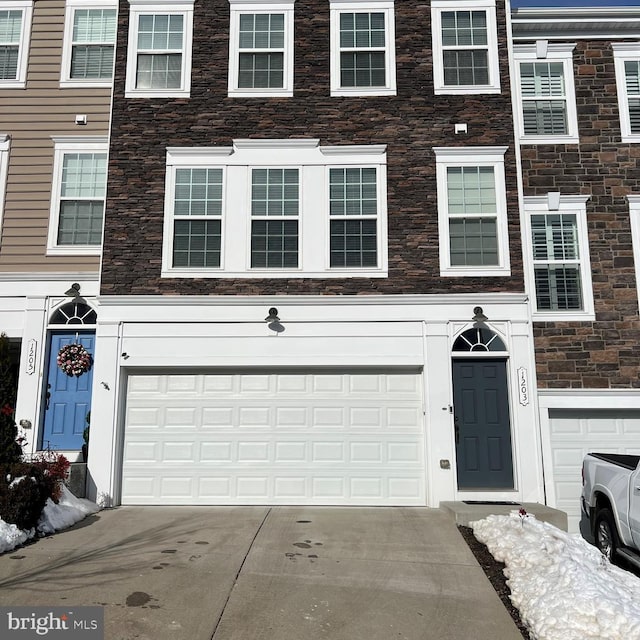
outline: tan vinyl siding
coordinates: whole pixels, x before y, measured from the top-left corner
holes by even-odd
[[[34,3],[27,76],[26,89],[0,89],[0,133],[11,135],[9,167],[0,241],[0,272],[83,271],[99,271],[99,258],[95,256],[46,256],[49,225],[54,144],[51,136],[106,136],[108,132],[111,89],[105,88],[60,88],[61,67],[65,6],[64,0],[48,0]],[[80,126],[75,124],[75,114],[87,114],[88,125]]]

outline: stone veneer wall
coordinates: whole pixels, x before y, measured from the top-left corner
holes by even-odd
[[[295,92],[293,98],[228,98],[227,93],[229,0],[195,1],[192,88],[190,99],[124,99],[124,84],[129,8],[128,0],[120,0],[120,12],[101,291],[102,295],[155,294],[243,295],[274,294],[417,294],[490,291],[524,291],[511,102],[509,82],[504,2],[498,1],[502,95],[440,96],[433,95],[430,3],[404,0],[395,3],[398,96],[386,97],[330,97],[329,80],[329,3],[325,0],[297,0],[295,4]],[[160,279],[166,146],[229,146],[233,138],[300,138],[319,138],[324,145],[351,144],[388,144],[388,190],[389,278],[380,279]],[[496,278],[440,278],[434,146],[466,146],[470,145],[508,145],[506,157],[507,192],[512,276]],[[468,123],[467,135],[454,135],[454,123]]]
[[[535,323],[534,330],[539,388],[640,388],[640,326],[628,203],[625,195],[640,194],[640,145],[620,143],[621,137],[613,54],[610,41],[578,42],[574,55],[574,66],[580,143],[573,145],[530,145],[522,147],[524,196],[543,195],[550,191],[591,196],[586,206],[596,322],[555,322]]]

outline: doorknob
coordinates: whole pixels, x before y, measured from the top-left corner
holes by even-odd
[[[50,390],[51,386],[49,383],[47,386],[47,391],[45,397],[45,409],[48,410],[49,408],[51,394]]]

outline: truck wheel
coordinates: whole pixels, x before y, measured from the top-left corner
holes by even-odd
[[[616,552],[619,546],[617,530],[614,521],[613,516],[610,510],[605,508],[597,512],[595,523],[595,538],[596,546],[611,563],[616,563]]]

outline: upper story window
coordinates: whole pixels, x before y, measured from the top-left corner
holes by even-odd
[[[500,93],[500,83],[495,0],[461,0],[457,3],[450,0],[434,0],[431,4],[432,20],[433,64],[434,90],[436,94],[455,94]]]
[[[458,147],[454,148],[435,148],[438,197],[440,260],[441,276],[473,276],[510,275],[510,265],[508,243],[506,193],[504,170],[504,157],[507,147]]]
[[[522,143],[565,143],[578,142],[578,131],[573,71],[573,50],[576,44],[551,44],[546,41],[539,41],[534,45],[518,45],[513,49],[518,72],[517,77],[518,87],[517,98],[519,102],[519,134]]]
[[[129,38],[125,97],[186,97],[190,96],[193,13],[193,0],[157,0],[152,4],[143,0],[130,0]]]
[[[105,138],[81,137],[70,137],[66,138],[54,138],[55,149],[48,246],[47,254],[98,255],[100,251],[106,191],[107,163],[107,142]]]
[[[396,95],[395,40],[394,1],[330,0],[331,24],[331,96],[359,95]]]
[[[15,0],[10,2],[0,2],[0,88],[24,88],[26,84],[26,79],[30,31],[33,8],[33,0]]]
[[[264,3],[248,0],[230,0],[231,10],[230,30],[229,95],[241,97],[293,96],[293,13],[294,0],[288,0],[266,8]]]
[[[618,98],[622,139],[623,142],[640,142],[640,45],[636,43],[613,43]]]
[[[562,196],[558,193],[551,193],[546,197],[524,197],[526,232],[529,241],[525,244],[528,291],[535,292],[533,319],[554,321],[594,319],[594,313],[586,219],[586,206],[587,196]]]
[[[384,146],[355,146],[319,147],[319,140],[236,140],[231,148],[169,148],[167,152],[167,179],[162,273],[164,277],[276,277],[385,277],[387,272],[386,187],[386,155]]]
[[[65,32],[61,76],[61,85],[69,87],[90,86],[110,86],[113,75],[115,40],[117,25],[117,11],[114,3],[103,0],[67,0],[65,22]]]

